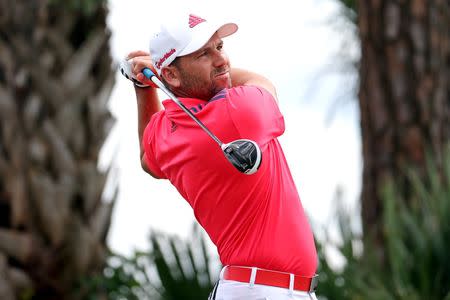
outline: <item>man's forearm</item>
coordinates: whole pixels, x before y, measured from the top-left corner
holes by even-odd
[[[142,141],[143,133],[150,119],[154,114],[162,109],[157,93],[157,89],[152,87],[144,88],[135,87],[136,96],[137,100],[138,120],[138,133],[140,148],[141,157],[143,156],[144,150],[142,146]]]
[[[253,85],[265,88],[268,91],[273,95],[275,99],[277,99],[276,90],[274,86],[268,79],[263,76],[253,72],[242,69],[236,68],[231,68],[230,73],[233,87],[237,86],[246,85]]]

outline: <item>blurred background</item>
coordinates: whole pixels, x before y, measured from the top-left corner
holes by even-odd
[[[223,40],[232,65],[263,74],[275,83],[287,130],[280,139],[303,203],[314,230],[319,257],[320,282],[317,293],[322,299],[450,299],[450,243],[450,159],[449,155],[450,119],[450,4],[445,0],[381,1],[320,0],[288,1],[183,1],[157,2],[145,0],[0,1],[0,299],[207,299],[221,267],[214,247],[196,223],[190,207],[168,182],[149,177],[140,169],[137,130],[137,113],[133,87],[117,70],[118,61],[134,50],[147,50],[150,35],[159,22],[172,11],[186,10],[203,16],[237,22],[239,32]]]

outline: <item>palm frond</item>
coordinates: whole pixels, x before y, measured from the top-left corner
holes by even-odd
[[[194,227],[192,236],[189,240],[185,241],[176,236],[152,231],[150,235],[150,249],[146,251],[136,251],[132,257],[128,258],[115,253],[110,253],[109,262],[102,275],[87,278],[80,284],[80,291],[88,295],[85,299],[90,300],[91,295],[95,296],[97,291],[101,291],[108,296],[108,299],[153,300],[177,300],[181,299],[188,300],[207,299],[209,294],[213,287],[214,283],[211,279],[210,268],[215,259],[211,258],[208,253],[205,239],[198,227]]]
[[[203,278],[210,278],[209,271],[209,256],[206,251],[198,251],[203,248],[204,239],[199,232],[194,231],[192,240],[189,242],[182,242],[175,236],[162,235],[153,233],[151,238],[151,242],[153,250],[153,255],[149,255],[149,259],[156,265],[163,290],[163,294],[162,299],[170,300],[181,299],[206,299],[213,287],[213,283],[209,280],[205,281]],[[162,251],[164,244],[169,245]],[[171,263],[170,258],[174,259]],[[160,238],[155,238],[156,235]]]

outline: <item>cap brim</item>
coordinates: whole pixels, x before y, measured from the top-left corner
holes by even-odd
[[[198,29],[198,30],[193,37],[191,41],[183,50],[179,52],[177,56],[184,56],[192,53],[198,50],[203,47],[216,32],[217,32],[220,38],[228,36],[236,32],[238,28],[237,24],[233,23],[227,23],[221,26],[216,26],[205,23],[203,27]]]

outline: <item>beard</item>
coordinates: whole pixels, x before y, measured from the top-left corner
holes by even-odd
[[[196,73],[186,73],[183,69],[179,69],[182,84],[179,88],[179,93],[183,95],[187,95],[189,97],[201,99],[206,101],[210,99],[219,92],[225,88],[231,87],[231,77],[228,78],[227,82],[219,82],[216,80],[216,76],[224,72],[229,71],[228,67],[224,68],[216,69],[210,74],[210,78],[205,78],[200,76]]]

